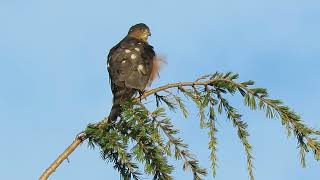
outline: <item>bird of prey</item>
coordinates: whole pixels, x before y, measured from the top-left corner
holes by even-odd
[[[159,62],[156,57],[155,53],[152,46],[148,44],[147,40],[151,33],[149,28],[146,24],[140,23],[135,25],[130,28],[128,34],[116,45],[111,49],[108,55],[107,65],[112,93],[113,93],[113,104],[112,108],[108,117],[109,121],[116,121],[121,113],[121,103],[131,98],[138,92],[143,92],[147,86],[151,84],[152,80],[158,75],[159,66]]]

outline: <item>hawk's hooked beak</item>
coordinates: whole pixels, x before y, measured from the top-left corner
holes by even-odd
[[[148,36],[151,36],[151,32],[149,30],[148,32]]]

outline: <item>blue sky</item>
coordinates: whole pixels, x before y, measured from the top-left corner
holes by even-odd
[[[112,98],[106,72],[106,52],[125,35],[131,25],[141,22],[148,24],[152,32],[150,42],[158,53],[166,57],[168,63],[161,72],[161,77],[152,87],[170,82],[192,80],[200,75],[217,71],[224,72],[228,71],[239,72],[241,80],[255,79],[258,86],[267,87],[272,97],[282,99],[303,117],[305,122],[313,127],[320,128],[319,95],[320,39],[320,2],[315,0],[300,1],[296,0],[240,0],[160,1],[143,0],[135,1],[119,1],[49,0],[45,1],[35,0],[24,1],[14,0],[0,0],[0,122],[1,147],[0,152],[0,179],[20,180],[25,179],[37,179],[41,173],[70,143],[76,134],[85,128],[88,123],[96,122],[109,112]],[[256,180],[299,180],[303,179],[312,180],[319,179],[319,162],[314,161],[311,154],[307,156],[308,162],[306,169],[300,167],[295,140],[286,136],[285,131],[278,120],[268,120],[259,112],[250,112],[237,97],[233,97],[232,102],[244,115],[244,119],[249,123],[250,139],[253,149]],[[100,159],[98,151],[89,149],[84,143],[69,157],[70,163],[64,162],[53,175],[51,179],[57,180],[84,179],[120,179],[111,166]],[[232,126],[222,117],[218,122],[219,134],[217,180],[237,179],[242,180],[248,179],[244,151]],[[190,146],[191,151],[196,154],[202,165],[210,169],[209,155],[206,132],[195,128],[198,124],[195,110],[191,105],[191,117],[186,120],[179,115],[171,114],[174,123],[181,131],[181,135]],[[175,179],[192,179],[191,173],[184,173],[181,169],[182,162],[175,162],[176,169],[174,175]],[[214,179],[210,175],[204,179]]]

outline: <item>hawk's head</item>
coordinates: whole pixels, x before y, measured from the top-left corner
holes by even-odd
[[[152,35],[151,34],[149,27],[146,24],[142,23],[138,23],[140,24],[137,24],[133,26],[129,29],[128,36],[136,38],[141,40],[147,42],[148,37]]]

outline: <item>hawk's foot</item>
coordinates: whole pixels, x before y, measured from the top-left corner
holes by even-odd
[[[138,94],[139,92],[139,97],[138,97],[140,101],[140,103],[142,99],[141,99],[143,95],[146,91],[144,90],[139,90]]]

